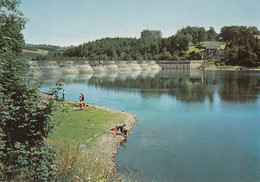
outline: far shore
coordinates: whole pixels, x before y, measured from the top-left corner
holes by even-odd
[[[260,71],[260,69],[254,68],[250,68],[238,66],[234,66],[233,68],[227,69],[221,69],[214,65],[211,66],[210,66],[203,68],[203,70],[214,71],[220,70],[235,71],[244,71],[242,70],[247,71]]]

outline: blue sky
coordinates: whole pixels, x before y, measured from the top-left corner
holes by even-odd
[[[202,26],[207,29],[212,25],[218,33],[223,26],[236,25],[255,26],[260,30],[260,0],[22,0],[20,9],[29,20],[23,33],[26,43],[41,44],[49,44],[62,46],[77,45],[90,41],[107,37],[134,37],[139,38],[141,31],[146,29],[155,30],[161,30],[163,37],[168,37],[175,34],[177,30],[187,26]]]

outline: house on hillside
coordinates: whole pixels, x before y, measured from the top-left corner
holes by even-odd
[[[255,38],[259,40],[260,40],[260,35],[254,35]]]
[[[205,50],[201,52],[201,57],[203,60],[210,59],[215,59],[222,58],[224,55],[224,50],[220,48],[221,47],[217,44],[211,44],[207,45]]]

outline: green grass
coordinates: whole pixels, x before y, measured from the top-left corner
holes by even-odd
[[[216,66],[218,69],[223,70],[227,70],[234,69],[234,66],[225,65],[223,66]]]
[[[48,53],[48,51],[44,50],[36,49],[38,50],[32,50],[24,49],[22,53],[23,57],[27,60],[31,60],[34,59],[38,56],[46,56]]]
[[[94,143],[99,136],[113,126],[122,122],[123,124],[122,115],[115,113],[111,113],[105,110],[97,109],[94,107],[87,107],[88,110],[76,110],[73,108],[80,108],[72,104],[68,104],[70,105],[61,108],[66,110],[62,112],[61,110],[56,111],[55,114],[56,121],[59,123],[53,133],[49,136],[49,140],[53,143],[59,143],[65,141],[70,141],[76,144],[80,143],[81,144],[86,144],[89,148]],[[92,138],[91,142],[88,141]]]
[[[200,49],[196,48],[196,46],[192,45],[190,45],[189,48],[190,49],[186,52],[189,53],[194,51],[195,52],[200,52],[205,49],[198,50]]]
[[[226,43],[225,42],[213,41],[206,41],[202,43],[202,46],[205,47],[210,44],[219,44],[221,49],[225,49],[225,48]],[[196,49],[196,45],[192,45],[192,43],[189,47],[189,51],[188,49],[187,53],[193,52],[192,51],[196,52],[200,52],[206,49],[201,49],[200,51],[197,47]]]
[[[205,43],[204,41],[202,45],[206,45],[213,44],[225,45],[226,43],[225,42],[215,41],[205,41]]]
[[[77,110],[73,109],[80,107],[70,103],[66,103],[65,107],[59,107],[57,111],[54,112],[55,119],[58,123],[58,125],[54,131],[49,137],[49,141],[57,155],[56,159],[57,167],[56,165],[57,171],[56,181],[78,181],[95,181],[123,181],[116,171],[111,171],[101,162],[94,151],[90,153],[86,151],[92,148],[104,132],[108,131],[110,127],[111,127],[124,122],[123,114],[110,112],[101,109],[97,109],[92,106],[86,108],[89,110]]]

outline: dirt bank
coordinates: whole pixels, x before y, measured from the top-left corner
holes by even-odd
[[[125,140],[125,137],[121,135],[114,135],[114,132],[109,129],[111,128],[107,128],[99,138],[100,138],[96,143],[94,147],[87,151],[88,156],[92,158],[95,158],[98,162],[99,163],[108,170],[111,171],[116,168],[116,164],[114,160],[114,156],[117,154],[120,143]],[[115,110],[98,105],[87,103],[88,107],[93,107],[97,109],[104,110],[111,113],[116,114],[118,114],[118,119],[121,123],[115,123],[115,125],[110,127],[114,127],[116,125],[126,124],[125,130],[126,128],[129,132],[131,130],[135,123],[137,119],[135,115],[126,112],[120,111]],[[78,102],[74,101],[66,101],[66,103],[69,103],[74,104],[78,107]]]
[[[121,142],[125,140],[125,139],[126,138],[121,135],[114,135],[114,133],[108,128],[101,137],[101,138],[93,148],[89,151],[94,156],[105,166],[111,171],[115,168],[116,164],[114,160],[114,157],[118,151],[118,148]],[[126,127],[125,127],[128,131],[131,130],[134,125],[136,121],[136,116],[132,115],[132,114],[115,110],[100,106],[96,105],[92,105],[92,107],[97,107],[95,108],[105,110],[112,113],[118,113],[122,119],[122,123],[117,123],[120,124],[126,123]]]

